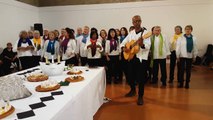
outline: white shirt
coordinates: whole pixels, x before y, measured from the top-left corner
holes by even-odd
[[[140,49],[138,53],[137,52],[136,56],[140,61],[141,63],[143,59],[144,60],[147,60],[148,58],[148,56],[151,45],[150,37],[148,38],[143,40],[144,45],[144,49],[143,50],[140,46]],[[135,30],[132,30],[128,35],[123,41],[120,46],[120,48],[125,47],[126,43],[132,41],[130,40],[135,40],[135,41],[139,39],[140,36],[141,38],[141,32],[137,34],[136,34]],[[143,34],[144,36],[147,32],[148,31],[144,30]]]
[[[48,59],[52,59],[52,54],[48,52],[47,53],[48,43],[49,45],[49,40],[46,40],[44,44],[44,47],[42,56],[43,56]],[[55,41],[54,47],[55,49],[55,54],[53,56],[54,59],[57,59],[57,57],[59,54],[59,48],[60,46],[58,41]]]
[[[47,40],[48,36],[42,35],[44,36],[41,36],[43,41]]]
[[[198,53],[197,45],[196,41],[196,37],[193,37],[193,49],[191,53],[187,52],[187,47],[186,38],[184,36],[180,36],[182,37],[179,37],[178,41],[177,39],[176,54],[177,58],[196,58],[196,57]]]
[[[96,48],[96,53],[92,58],[92,49],[90,48],[87,49],[87,45],[88,47],[91,43],[91,42],[89,39],[86,44],[84,49],[87,51],[87,58],[90,59],[97,59],[101,58],[101,53],[103,50],[103,48],[100,42],[97,40],[96,45],[97,45],[101,46],[101,50],[100,48]]]
[[[105,38],[105,46],[102,45],[103,41],[103,38],[101,37],[99,37],[98,40],[101,44],[103,48],[103,50],[101,54],[103,55],[101,56],[105,56],[106,52],[105,51],[106,46],[105,48],[106,45],[106,41],[107,41]]]
[[[169,55],[171,54],[169,47],[169,42],[164,35],[162,35],[163,39],[163,49],[162,47],[163,51],[162,49],[163,53],[162,55],[159,55],[159,49],[160,39],[160,35],[157,36],[155,36],[154,47],[154,59],[164,59]]]
[[[34,47],[34,51],[31,53],[35,56],[42,56],[43,58],[42,54],[43,50],[44,41],[42,37],[40,37],[41,41],[41,47],[40,45],[41,49],[39,50],[37,50],[37,46],[39,45],[35,45],[33,41],[33,37],[31,40],[32,43]]]
[[[31,56],[32,56],[32,50],[23,51],[19,50],[18,49],[18,41],[20,40],[17,40],[14,46],[13,50],[16,51],[17,51],[17,53],[18,57]],[[22,42],[21,47],[26,47],[30,45],[26,42],[27,43],[23,43]]]
[[[76,40],[74,39],[70,39],[67,45],[67,48],[64,54],[64,51],[62,51],[62,60],[66,60],[71,58],[75,56],[76,46]]]
[[[119,55],[121,51],[119,39],[117,42],[117,49],[116,50],[112,50],[110,53],[110,40],[106,40],[105,49],[106,54],[108,54],[110,56],[114,56]],[[114,42],[113,44],[115,44]]]
[[[80,36],[76,38],[77,40],[77,47],[75,53],[79,53],[78,54],[80,53],[80,57],[87,57],[87,50],[84,49],[86,44],[87,43],[84,43],[82,42],[83,36],[84,35]],[[90,37],[88,34],[87,41],[90,41]]]

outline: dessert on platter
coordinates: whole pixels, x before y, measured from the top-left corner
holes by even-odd
[[[31,82],[37,82],[44,81],[48,79],[48,76],[44,74],[40,73],[41,74],[37,73],[39,74],[34,74],[27,77],[27,80]]]
[[[9,102],[4,102],[2,99],[0,102],[0,119],[2,119],[8,116],[14,112],[15,108],[11,105],[10,104]]]
[[[68,76],[69,75],[82,74],[83,72],[81,70],[72,68],[72,69],[67,72]]]
[[[42,85],[39,85],[34,89],[38,92],[47,92],[56,90],[60,88],[60,84],[58,84],[58,82],[53,80],[49,80],[48,81],[44,81],[44,82],[40,84]]]
[[[70,82],[79,82],[84,80],[84,77],[78,75],[74,75],[74,76],[67,77],[65,80],[65,81]]]

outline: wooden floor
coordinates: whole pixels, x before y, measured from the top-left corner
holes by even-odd
[[[112,99],[111,101],[102,105],[102,106],[94,116],[94,120],[213,120],[213,70],[209,70],[208,68],[200,66],[193,67],[191,81],[190,85],[190,89],[181,88],[177,88],[177,80],[175,79],[174,85],[169,85],[165,88],[161,88],[160,85],[154,86],[150,84],[146,84],[145,88],[144,103],[143,107],[136,104],[137,96],[130,98],[123,97],[129,91],[129,87],[124,82],[121,84],[117,84],[107,85],[106,92],[106,97]]]

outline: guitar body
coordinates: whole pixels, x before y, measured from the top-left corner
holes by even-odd
[[[131,48],[131,46],[137,41],[134,40],[132,40],[126,44],[126,48],[131,50],[128,52],[124,52],[124,56],[125,60],[129,60],[133,59],[134,55],[138,53],[140,49],[140,46],[139,45],[135,45],[135,46]]]
[[[132,58],[133,60],[134,55],[138,53],[140,51],[140,47],[137,43],[138,40],[131,40],[130,42],[126,43],[125,48],[129,49],[131,51],[127,52],[123,52],[124,56],[124,59],[130,61]],[[142,35],[142,38],[145,39],[151,36],[152,34],[152,32],[150,32],[146,33],[143,37]]]

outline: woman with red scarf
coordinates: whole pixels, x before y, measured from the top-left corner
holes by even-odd
[[[120,45],[116,32],[116,30],[112,28],[108,31],[108,37],[106,43],[105,49],[106,53],[107,65],[109,73],[109,80],[106,82],[110,83],[114,78],[114,82],[117,83],[118,83],[119,75],[119,63],[120,49],[119,45]]]
[[[98,40],[98,35],[97,31],[92,31],[90,35],[90,41],[87,41],[85,48],[86,51],[87,49],[88,55],[87,53],[88,64],[90,67],[101,66],[101,53],[103,50],[103,48],[101,44]]]

